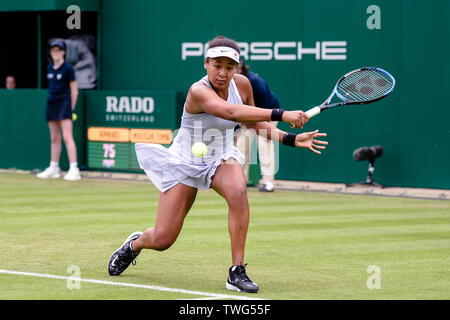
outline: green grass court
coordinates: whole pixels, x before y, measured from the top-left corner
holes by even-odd
[[[67,268],[72,265],[79,266],[81,279],[94,279],[100,282],[81,282],[79,289],[69,289],[66,280],[0,272],[0,299],[181,299],[216,298],[231,299],[237,296],[270,299],[450,299],[450,201],[445,201],[321,193],[278,191],[272,194],[262,193],[252,189],[248,191],[251,213],[251,218],[246,250],[247,273],[260,287],[260,293],[253,295],[227,291],[224,286],[231,261],[227,223],[227,207],[225,201],[213,191],[200,191],[177,242],[165,252],[143,251],[138,258],[136,266],[130,266],[120,277],[110,277],[107,272],[107,264],[110,256],[131,232],[153,226],[159,192],[148,182],[85,179],[75,183],[62,180],[44,181],[30,175],[0,174],[0,239],[2,249],[1,270],[17,271],[68,277]],[[367,268],[372,265],[379,266],[381,288],[369,290],[367,286],[368,275]],[[101,281],[142,285],[148,287],[124,287]],[[166,288],[189,290],[185,291],[167,291]],[[207,295],[193,294],[190,291],[203,292]],[[153,286],[164,287],[157,291]]]

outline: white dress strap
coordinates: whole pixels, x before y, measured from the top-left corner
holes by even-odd
[[[234,92],[235,99],[234,103],[237,104],[243,104],[243,102],[238,89],[234,79],[232,79],[231,82],[232,91]]]

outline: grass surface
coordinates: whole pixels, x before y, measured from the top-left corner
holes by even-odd
[[[442,201],[351,195],[278,191],[272,194],[248,190],[251,218],[246,249],[247,274],[261,287],[258,295],[244,294],[252,297],[289,300],[294,299],[450,299],[450,202]],[[227,225],[227,207],[225,201],[213,191],[199,191],[196,202],[185,220],[183,229],[176,243],[167,252],[143,251],[139,257],[136,266],[131,266],[120,277],[110,277],[107,272],[107,264],[110,256],[129,234],[137,230],[144,230],[154,224],[159,193],[152,183],[85,179],[77,182],[67,182],[61,179],[47,181],[28,175],[0,174],[0,234],[1,252],[0,269],[66,276],[68,266],[75,265],[80,268],[82,278],[175,288],[219,294],[241,295],[224,289],[231,258]],[[0,273],[0,299],[176,299],[201,297],[189,294],[82,282],[80,289],[68,289],[66,280],[41,278]],[[369,290],[367,267],[376,265],[380,271],[380,289]]]

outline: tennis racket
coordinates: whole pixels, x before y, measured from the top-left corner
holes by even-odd
[[[331,108],[349,105],[366,104],[375,102],[381,100],[392,92],[395,86],[395,80],[393,76],[383,69],[372,67],[365,67],[350,72],[341,77],[336,84],[334,89],[330,96],[320,105],[312,108],[305,113],[311,118],[324,111]],[[331,104],[330,103],[334,96],[335,96],[342,101]],[[295,124],[290,121],[290,127],[295,128]]]

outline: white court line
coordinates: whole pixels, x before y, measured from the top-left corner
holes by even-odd
[[[179,293],[195,295],[206,296],[212,299],[227,299],[250,300],[263,300],[265,299],[236,295],[220,294],[197,291],[188,290],[175,288],[171,288],[159,286],[143,285],[129,283],[115,282],[102,280],[90,279],[77,278],[66,276],[61,276],[55,275],[25,272],[8,270],[4,270],[0,269],[0,274],[6,274],[28,276],[55,279],[76,281],[99,284],[117,286],[130,287],[153,290]]]

